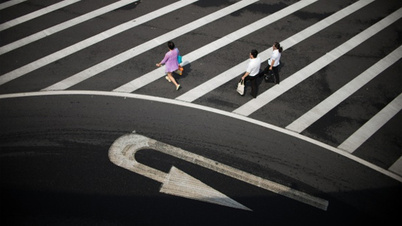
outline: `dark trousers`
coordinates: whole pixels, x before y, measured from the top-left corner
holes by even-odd
[[[273,67],[272,69],[273,75],[274,73],[275,83],[278,84],[279,84],[280,80],[279,75],[279,66],[275,66],[277,67]],[[269,71],[270,65],[268,65],[264,70],[260,72],[258,76],[263,76],[261,75],[267,74],[268,76],[270,69]]]
[[[248,76],[245,78],[245,82],[248,81],[250,81],[251,85],[251,94],[255,99],[257,95],[257,82],[256,80],[257,76]]]

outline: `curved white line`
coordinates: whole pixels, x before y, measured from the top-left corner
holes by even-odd
[[[229,117],[247,122],[273,130],[302,140],[311,143],[352,160],[398,181],[402,183],[402,177],[390,171],[384,169],[349,153],[321,142],[292,131],[267,123],[241,115],[205,106],[203,106],[192,103],[180,101],[173,99],[137,94],[129,93],[125,93],[102,91],[73,90],[72,90],[65,90],[61,91],[43,91],[37,92],[17,93],[0,95],[0,99],[19,98],[23,97],[44,96],[69,95],[91,95],[102,96],[119,97],[137,99],[153,101],[170,104],[192,108],[209,112]]]

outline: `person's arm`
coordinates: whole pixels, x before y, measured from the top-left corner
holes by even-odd
[[[249,74],[249,72],[246,72],[242,77],[241,79],[244,80]]]
[[[278,51],[274,50],[274,51],[270,59],[271,59],[271,62],[269,70],[272,70],[273,66],[273,64],[274,66],[277,59],[278,59],[278,55],[279,55]]]
[[[251,62],[250,62],[247,67],[245,74],[243,75],[241,79],[244,80],[250,73],[252,71],[252,67]]]
[[[275,59],[272,59],[271,64],[269,70],[272,70],[272,68],[275,63]]]
[[[167,61],[169,56],[168,57],[168,53],[166,53],[164,58],[161,62],[156,64],[157,67],[159,67],[163,64],[167,62],[165,61]]]

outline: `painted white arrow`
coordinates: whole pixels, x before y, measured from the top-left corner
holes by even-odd
[[[140,163],[135,160],[135,153],[140,150],[145,149],[154,149],[165,153],[165,150],[170,149],[178,149],[174,147],[136,134],[130,134],[117,139],[109,149],[109,159],[115,164],[119,166],[162,183],[160,190],[163,193],[182,197],[202,201],[234,208],[251,211],[252,210],[230,198],[218,191],[173,166],[168,174]]]
[[[117,139],[112,145],[109,150],[109,159],[115,164],[119,166],[162,183],[160,192],[173,195],[197,200],[216,204],[244,210],[252,210],[248,208],[207,185],[195,178],[174,167],[173,166],[168,174],[140,163],[135,160],[135,153],[140,150],[153,149],[189,162],[209,169],[264,189],[296,200],[324,210],[328,208],[328,201],[293,189],[285,186],[256,176],[190,152],[149,138],[138,134],[127,134]]]

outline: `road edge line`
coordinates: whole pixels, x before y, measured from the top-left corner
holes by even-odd
[[[62,90],[60,91],[44,91],[30,92],[7,94],[0,94],[0,100],[5,99],[28,97],[48,96],[69,95],[81,95],[104,96],[137,99],[160,102],[160,103],[171,104],[205,111],[229,117],[247,122],[266,128],[291,136],[305,141],[323,148],[352,160],[378,172],[402,183],[402,177],[392,172],[375,165],[352,154],[337,148],[292,131],[264,122],[231,112],[226,111],[196,104],[177,100],[160,97],[139,94],[104,91],[74,90]]]

